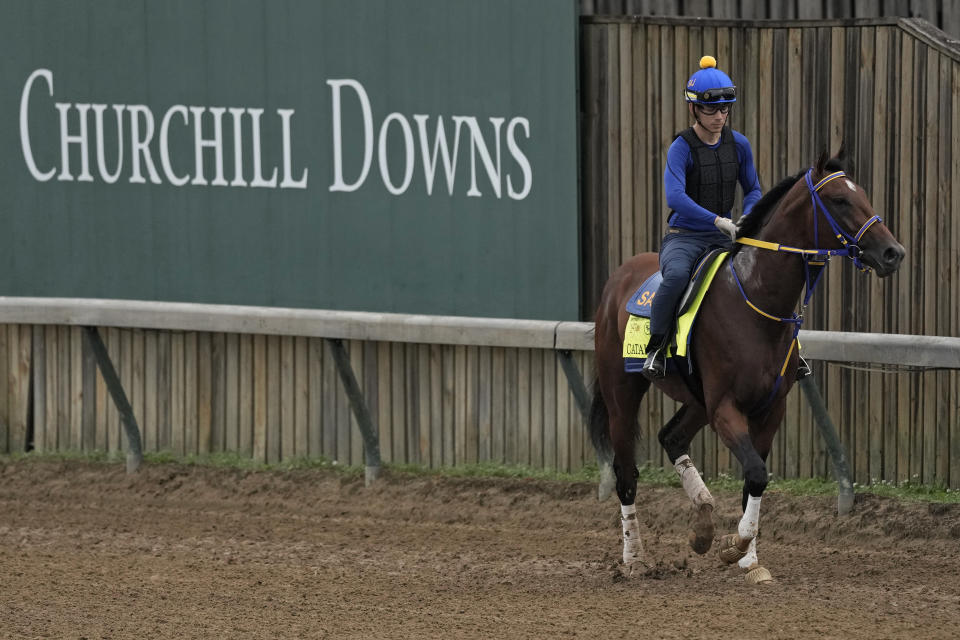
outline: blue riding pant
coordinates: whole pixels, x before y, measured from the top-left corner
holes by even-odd
[[[689,282],[694,266],[700,257],[714,248],[729,247],[731,243],[728,236],[717,230],[705,231],[694,231],[680,228],[670,227],[664,237],[659,257],[660,269],[663,279],[653,299],[651,314],[651,335],[665,335],[671,328],[679,301]]]

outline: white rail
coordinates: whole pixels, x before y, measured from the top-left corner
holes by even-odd
[[[0,297],[0,323],[108,326],[116,327],[236,333],[252,333],[380,341],[532,348],[585,351],[593,350],[593,323],[320,310],[166,302],[61,298]],[[948,337],[803,330],[800,334],[802,353],[809,359],[842,362],[852,362],[960,369],[960,337]]]

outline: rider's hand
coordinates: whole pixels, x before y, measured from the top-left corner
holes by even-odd
[[[738,229],[736,224],[731,220],[721,216],[717,216],[714,221],[715,226],[723,233],[729,237],[731,241],[735,241],[737,236]]]

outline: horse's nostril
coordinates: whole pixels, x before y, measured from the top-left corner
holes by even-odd
[[[886,249],[883,254],[883,262],[889,265],[898,265],[904,256],[904,250],[897,246],[893,246]]]

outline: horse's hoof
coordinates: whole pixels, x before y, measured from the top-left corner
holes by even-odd
[[[754,563],[748,570],[745,576],[745,580],[748,585],[771,584],[773,580],[771,573],[764,567]]]
[[[714,528],[712,518],[713,506],[708,504],[702,504],[698,510],[697,521],[689,535],[688,540],[690,546],[697,554],[704,555],[709,551],[712,545],[714,534]]]
[[[725,564],[732,564],[737,562],[745,556],[749,547],[750,539],[741,538],[737,533],[722,536],[719,543],[718,556]]]

